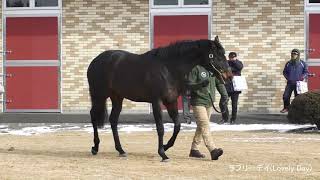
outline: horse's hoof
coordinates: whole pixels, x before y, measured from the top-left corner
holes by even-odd
[[[168,159],[162,159],[161,163],[162,162],[169,162],[170,161],[169,157]]]
[[[121,153],[120,152],[119,157],[127,157],[127,153]]]
[[[91,150],[92,155],[97,155],[98,151],[95,150],[93,146]]]

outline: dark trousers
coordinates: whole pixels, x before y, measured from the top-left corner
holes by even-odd
[[[296,89],[296,84],[292,84],[288,83],[287,84],[285,88],[284,95],[283,93],[283,98],[284,108],[288,109],[286,108],[288,108],[290,104],[290,100],[292,92],[293,90],[294,92],[295,98],[298,95]]]
[[[233,122],[236,120],[237,116],[237,110],[238,100],[240,92],[231,92],[233,93],[228,93],[228,95],[231,99],[232,105],[232,115],[230,121]],[[226,110],[224,114],[223,112],[223,119],[225,119],[227,121],[229,118],[229,113],[228,106],[226,106]]]
[[[216,88],[218,91],[221,97],[220,96],[219,106],[220,110],[222,113],[222,119],[224,122],[228,121],[228,117],[226,113],[227,109],[228,99],[228,95],[225,85],[223,84],[218,83],[217,85],[216,83]]]
[[[183,95],[182,97],[182,101],[183,115],[184,120],[189,124],[191,123],[191,119],[190,108],[190,100],[188,96],[187,95]]]

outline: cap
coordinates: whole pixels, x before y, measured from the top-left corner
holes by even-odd
[[[236,52],[230,52],[229,55],[230,58],[237,57],[237,56]]]
[[[300,53],[299,49],[293,49],[291,52],[291,54],[294,54],[299,55]]]

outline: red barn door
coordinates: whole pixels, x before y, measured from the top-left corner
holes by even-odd
[[[311,75],[308,79],[309,90],[320,90],[320,22],[320,13],[310,13],[308,19],[308,46],[308,50],[307,61],[309,69],[309,71]]]
[[[59,101],[59,68],[60,64],[59,57],[59,52],[58,17],[6,17],[5,21],[6,27],[6,50],[11,52],[6,55],[5,66],[4,64],[6,77],[5,81],[6,85],[6,92],[5,96],[6,100],[5,111],[8,112],[60,112]]]

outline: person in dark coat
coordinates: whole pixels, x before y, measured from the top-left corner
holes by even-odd
[[[308,69],[306,63],[300,59],[300,51],[297,49],[293,49],[291,52],[291,58],[285,65],[283,72],[284,77],[286,78],[287,82],[283,96],[283,102],[284,106],[282,110],[279,112],[284,113],[288,112],[288,108],[290,104],[290,100],[293,90],[296,97],[297,95],[296,85],[297,81],[302,81],[307,78],[308,74]]]
[[[234,124],[236,120],[237,116],[237,109],[239,94],[242,92],[240,91],[235,91],[233,86],[232,79],[231,81],[230,79],[226,81],[226,84],[225,84],[228,95],[231,99],[232,105],[232,113],[230,121],[230,124]],[[243,63],[239,60],[237,58],[237,53],[235,52],[230,52],[229,55],[228,63],[234,76],[241,76],[241,71],[243,68]],[[228,121],[229,117],[229,111],[227,106],[225,110],[225,111],[222,115],[225,122],[225,123]]]

